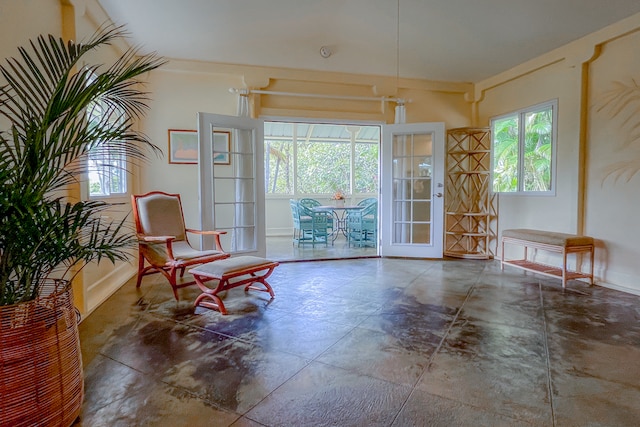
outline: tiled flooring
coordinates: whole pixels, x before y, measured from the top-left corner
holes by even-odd
[[[139,291],[132,280],[80,324],[85,373],[86,397],[79,425],[92,426],[613,426],[636,426],[640,419],[640,297],[572,281],[564,291],[559,281],[533,276],[508,267],[503,273],[497,261],[445,260],[436,261],[372,258],[363,259],[281,264],[270,279],[277,297],[234,289],[225,294],[229,316],[191,306],[199,290],[195,286],[181,290],[181,302],[174,301],[169,285],[158,276],[145,278]]]

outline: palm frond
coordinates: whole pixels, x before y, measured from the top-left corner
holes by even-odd
[[[165,61],[154,54],[143,55],[135,48],[128,50],[111,66],[95,65],[75,70],[80,60],[86,53],[112,43],[126,34],[123,27],[105,26],[83,43],[68,42],[53,36],[40,36],[26,48],[18,48],[18,58],[9,58],[0,68],[6,84],[0,87],[0,115],[9,121],[9,128],[0,130],[0,177],[3,181],[0,202],[0,306],[35,298],[44,279],[62,270],[62,274],[92,261],[107,259],[113,262],[126,259],[134,236],[126,227],[126,220],[113,222],[105,220],[101,214],[112,205],[98,201],[71,202],[57,196],[64,187],[79,180],[88,170],[87,156],[103,151],[134,161],[146,158],[149,153],[161,150],[135,129],[134,122],[145,114],[148,108],[148,93],[141,89],[140,76],[161,66]],[[99,105],[101,115],[90,114]]]

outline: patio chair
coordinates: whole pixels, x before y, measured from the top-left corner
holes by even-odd
[[[369,246],[376,247],[377,243],[377,231],[378,225],[377,216],[378,204],[376,198],[365,203],[361,202],[359,204],[365,206],[359,210],[351,210],[347,213],[346,224],[347,236],[349,247],[353,246]]]
[[[290,203],[294,227],[294,233],[293,242],[299,244],[311,243],[314,247],[317,244],[326,244],[327,246],[332,227],[332,213],[323,211],[316,211],[303,205],[298,201],[290,198]]]
[[[140,287],[143,276],[151,274],[160,273],[166,277],[172,287],[175,299],[179,300],[177,289],[190,285],[195,284],[195,281],[182,282],[178,284],[177,275],[178,269],[182,279],[186,267],[207,263],[231,256],[223,250],[220,241],[220,235],[227,233],[223,231],[203,231],[186,228],[179,194],[172,194],[155,191],[140,195],[132,195],[133,216],[137,233],[139,258],[137,282],[136,287]],[[209,235],[214,237],[215,249],[209,250],[199,250],[192,247],[187,238],[187,233],[202,235]]]
[[[301,198],[298,202],[299,202],[299,204],[308,209],[312,209],[323,205],[316,199],[310,198]],[[333,229],[333,214],[330,214],[328,220],[329,227],[332,231]]]

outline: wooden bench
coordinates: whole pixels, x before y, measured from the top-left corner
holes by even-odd
[[[274,291],[266,280],[280,263],[253,256],[239,256],[211,262],[189,270],[202,292],[195,300],[194,305],[219,310],[221,314],[226,315],[227,311],[222,300],[218,297],[219,293],[236,287],[245,285],[245,292],[252,290],[268,292],[271,298],[275,297]],[[205,283],[212,280],[218,280],[217,286],[213,288],[208,287]],[[255,286],[259,282],[262,286]]]
[[[501,245],[502,254],[501,269],[504,270],[504,265],[509,265],[529,271],[553,277],[561,278],[563,289],[566,285],[567,280],[578,279],[589,279],[589,283],[593,285],[594,257],[594,241],[592,237],[563,233],[526,229],[511,229],[503,231]],[[528,258],[528,248],[558,253],[562,255],[562,267],[555,267],[536,262]],[[590,273],[582,273],[577,265],[577,271],[568,271],[567,266],[567,255],[574,253],[588,253],[590,257]],[[505,244],[516,244],[524,247],[524,255],[522,259],[512,260],[506,260],[505,249]]]

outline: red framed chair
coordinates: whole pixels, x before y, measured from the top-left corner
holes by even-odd
[[[186,267],[210,262],[231,257],[222,248],[220,241],[220,235],[227,233],[223,231],[203,231],[186,228],[179,194],[171,194],[158,191],[154,191],[144,194],[131,196],[134,220],[138,239],[138,247],[139,257],[137,283],[135,287],[140,287],[142,279],[145,275],[161,273],[166,277],[172,287],[175,298],[179,300],[177,289],[194,284],[196,280],[178,283],[177,272],[180,271],[180,278],[183,277]],[[192,247],[187,238],[187,233],[214,236],[215,249],[207,250],[199,250]]]

